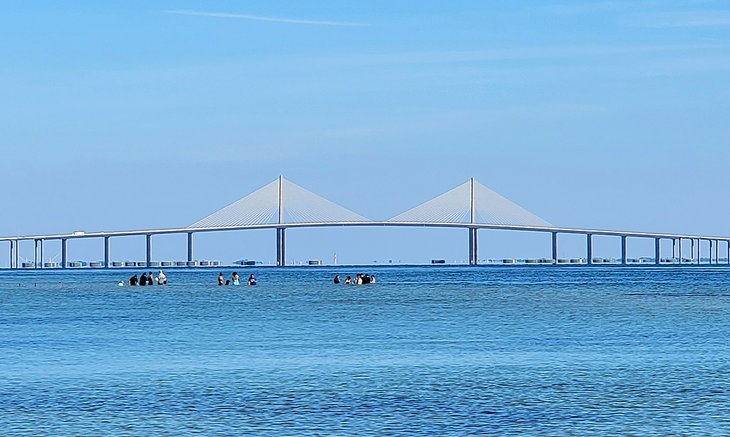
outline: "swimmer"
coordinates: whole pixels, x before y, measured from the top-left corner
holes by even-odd
[[[160,270],[158,276],[158,285],[167,285],[167,280],[166,276],[162,270]]]

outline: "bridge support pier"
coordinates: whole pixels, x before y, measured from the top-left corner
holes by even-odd
[[[15,267],[17,270],[20,266],[19,261],[19,246],[20,240],[16,240],[16,244],[14,260]]]
[[[107,268],[111,267],[110,266],[110,237],[105,235],[104,240],[104,266]]]
[[[469,228],[469,265],[478,265],[478,240],[477,236],[478,228]]]
[[[277,266],[286,266],[285,255],[285,228],[276,228],[277,232]]]
[[[149,267],[152,259],[152,235],[150,234],[146,234],[146,263],[147,267]]]
[[[621,264],[625,266],[626,265],[628,264],[627,249],[627,236],[622,234],[621,239]]]
[[[192,263],[193,259],[193,233],[188,231],[187,236],[187,261]]]
[[[698,238],[697,241],[697,264],[700,265],[701,263],[701,239]]]
[[[682,240],[683,239],[679,238],[678,245],[677,257],[679,260],[679,264],[682,264]]]
[[[66,238],[61,239],[61,268],[67,268],[67,252],[68,254],[67,248],[67,244],[68,242]]]
[[[34,242],[34,261],[33,268],[36,269],[38,268],[38,248],[39,240],[35,239]]]
[[[9,268],[12,269],[13,267],[13,256],[14,242],[15,241],[11,240],[9,242]]]
[[[553,263],[557,265],[558,259],[558,233],[556,232],[552,232],[551,252],[552,260],[553,258]]]
[[[586,249],[587,259],[586,261],[588,266],[593,264],[593,248],[592,239],[593,235],[591,234],[586,234],[587,250]]]
[[[713,261],[713,240],[709,240],[709,264],[712,265]]]
[[[660,265],[661,263],[661,239],[659,238],[655,238],[655,265]]]

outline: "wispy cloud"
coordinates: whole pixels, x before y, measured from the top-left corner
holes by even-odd
[[[648,14],[635,17],[629,21],[629,24],[645,27],[715,27],[730,26],[730,11],[687,11],[683,12],[671,12]]]
[[[259,21],[290,24],[325,26],[345,26],[356,27],[369,26],[369,23],[364,23],[335,21],[313,20],[290,18],[262,16],[246,14],[228,13],[190,10],[167,10],[166,13],[170,14],[192,16],[231,19]]]

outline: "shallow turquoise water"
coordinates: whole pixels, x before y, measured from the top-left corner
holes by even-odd
[[[460,268],[438,267],[371,268],[379,283],[367,286],[336,286],[330,283],[335,273],[352,275],[365,268],[239,269],[245,275],[255,270],[259,286],[216,287],[217,271],[168,270],[169,287],[117,287],[117,282],[131,275],[128,271],[68,272],[0,272],[0,433],[7,435],[296,435],[300,434],[391,435],[401,434],[610,435],[730,434],[730,270],[719,268]]]

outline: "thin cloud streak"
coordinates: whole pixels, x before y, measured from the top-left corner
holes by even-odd
[[[164,13],[179,15],[219,18],[247,20],[279,23],[307,25],[358,27],[371,26],[367,23],[311,20],[287,18],[262,16],[246,14],[226,13],[213,12],[189,10],[168,10]]]

